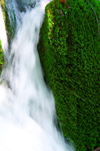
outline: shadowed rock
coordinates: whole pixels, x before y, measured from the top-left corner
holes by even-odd
[[[100,151],[100,147],[94,150],[95,151]]]

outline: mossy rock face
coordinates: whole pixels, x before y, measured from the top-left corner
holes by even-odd
[[[14,29],[12,27],[10,23],[10,21],[7,8],[5,2],[5,0],[0,0],[0,1],[2,8],[3,14],[5,25],[6,30],[8,39],[9,46],[10,44],[12,39],[13,39],[16,29],[16,18],[15,13],[13,10],[14,18],[14,24],[13,22],[14,26],[15,24]],[[12,4],[12,1],[11,2]]]
[[[5,2],[5,0],[0,0],[0,3],[2,8],[3,16],[5,24],[6,32],[7,32],[8,42],[10,46],[11,40],[13,39],[15,32],[16,28],[16,24],[15,26],[15,29],[12,30],[12,28],[10,24],[8,12]],[[1,73],[4,61],[4,59],[2,45],[1,40],[0,43],[0,75]],[[15,20],[14,25],[16,22],[16,17]]]
[[[0,41],[0,75],[1,73],[4,61],[3,58],[3,52],[1,40]],[[2,6],[4,21],[5,19],[5,11],[4,13],[5,7],[5,1],[4,0],[0,0],[1,6]]]
[[[100,147],[100,85],[100,37],[98,31],[97,22],[95,14],[93,8],[97,14],[98,20],[100,23],[100,2],[97,0],[89,0],[88,3],[83,0],[67,0],[65,4],[58,3],[59,1],[55,0],[47,5],[46,10],[45,19],[42,27],[40,33],[40,40],[38,45],[38,49],[42,66],[46,77],[46,80],[53,92],[55,98],[57,114],[60,120],[65,137],[69,137],[72,139],[76,146],[77,151],[91,151],[96,147]]]
[[[3,51],[1,41],[0,39],[0,73],[1,75],[2,67],[4,62],[3,57]]]

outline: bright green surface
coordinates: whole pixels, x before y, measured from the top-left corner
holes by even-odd
[[[90,6],[83,0],[66,0],[66,4],[59,3],[59,0],[55,0],[49,4],[46,8],[45,20],[40,33],[40,41],[38,47],[40,57],[41,61],[47,81],[49,85],[53,92],[56,101],[56,105],[57,113],[59,117],[62,124],[62,127],[65,137],[70,137],[74,142],[78,151],[92,151],[96,147],[100,146],[100,38],[98,34],[97,23],[95,15]],[[100,22],[100,2],[97,0],[88,0],[97,13],[98,19]],[[61,16],[63,12],[64,16]]]
[[[100,39],[98,35],[97,22],[94,13],[89,5],[83,0],[66,0],[67,3],[63,5],[59,3],[59,0],[50,3],[46,8],[46,12],[45,21],[41,30],[39,46],[38,47],[41,61],[46,77],[48,83],[53,92],[56,101],[56,105],[57,113],[62,124],[62,127],[65,137],[70,137],[74,142],[78,151],[92,151],[96,147],[100,147]],[[100,1],[96,0],[88,0],[94,10],[96,11],[99,22],[100,22]],[[8,37],[13,37],[11,31],[8,18],[7,11],[4,11],[6,15],[5,16],[6,28],[8,32]],[[0,73],[2,67],[3,59],[3,55],[1,46],[0,42]],[[5,10],[3,0],[1,0],[3,9]],[[61,16],[63,12],[64,16]],[[10,44],[10,38],[9,41]]]

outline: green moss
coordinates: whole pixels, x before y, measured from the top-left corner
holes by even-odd
[[[1,41],[0,39],[0,74],[1,74],[3,63],[4,63],[3,58],[3,51]]]
[[[5,0],[0,0],[0,1],[2,8],[3,14],[5,25],[6,30],[8,39],[8,43],[10,44],[12,39],[13,39],[15,33],[16,27],[16,18],[15,13],[13,10],[14,18],[14,23],[13,24],[15,25],[13,30],[12,25],[11,27],[10,22],[7,8],[5,4]],[[11,1],[11,3],[12,3],[12,2]]]
[[[83,151],[92,150],[100,145],[100,111],[100,93],[99,89],[100,81],[100,38],[98,34],[97,23],[96,19],[95,14],[88,3],[83,0],[67,0],[65,5],[59,3],[59,0],[55,0],[47,5],[45,18],[40,34],[40,39],[38,47],[40,57],[46,78],[46,80],[53,92],[55,98],[57,114],[59,117],[65,137],[70,137],[74,142],[76,146],[77,151]],[[100,2],[97,0],[89,0],[88,2],[91,4],[92,8],[96,11],[99,22],[100,22]]]
[[[12,28],[10,24],[8,13],[8,11],[5,5],[5,0],[0,0],[1,6],[2,6],[3,16],[5,24],[5,26],[8,38],[8,43],[10,44],[12,39],[13,39],[15,32],[16,26],[15,24],[15,29],[12,30]],[[1,73],[4,62],[4,59],[2,45],[0,40],[0,75]],[[16,18],[14,13],[15,22],[16,24]]]

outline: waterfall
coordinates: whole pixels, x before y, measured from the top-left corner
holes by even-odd
[[[42,25],[44,19],[45,9],[46,4],[50,1],[47,0],[42,0],[36,4],[34,8],[27,8],[26,12],[21,13],[18,9],[16,12],[20,13],[21,22],[16,33],[11,45],[7,58],[7,63],[4,68],[1,75],[0,80],[0,139],[0,151],[76,151],[71,144],[66,143],[62,133],[56,128],[55,122],[57,119],[55,108],[55,103],[52,91],[47,87],[44,81],[43,74],[37,50],[37,44],[39,40],[39,36],[40,28]]]

